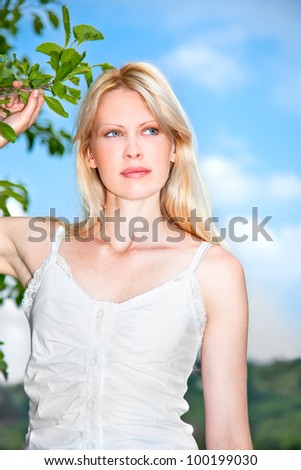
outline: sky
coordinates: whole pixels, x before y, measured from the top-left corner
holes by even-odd
[[[197,137],[199,152],[199,166],[210,191],[214,216],[218,217],[220,227],[226,230],[231,248],[244,266],[249,294],[250,318],[248,357],[250,361],[263,362],[301,357],[301,210],[301,138],[301,3],[297,0],[167,0],[145,1],[141,0],[66,0],[72,24],[86,23],[100,29],[104,35],[104,41],[86,44],[88,62],[93,63],[108,62],[117,67],[129,61],[144,61],[154,63],[167,77],[190,119]],[[53,207],[58,215],[71,219],[80,214],[80,206],[76,188],[73,151],[61,159],[47,156],[44,150],[37,146],[34,152],[28,153],[22,136],[16,144],[11,144],[1,151],[0,178],[26,184],[31,196],[29,216],[48,215]],[[10,366],[11,381],[21,380],[29,352],[29,331],[24,315],[8,302],[0,311],[1,318],[0,337],[6,342],[5,349]],[[46,41],[62,42],[63,33],[49,28],[41,39],[32,34],[28,19],[24,18],[17,52],[30,54],[33,60],[45,62],[45,56],[32,52],[39,43]],[[60,118],[45,109],[43,115],[54,119],[58,125],[72,132],[76,111],[70,106],[68,119]],[[256,227],[267,220],[263,230],[256,235]],[[233,241],[233,234],[237,238],[244,236],[244,241]],[[14,215],[20,213],[20,208],[13,206]]]

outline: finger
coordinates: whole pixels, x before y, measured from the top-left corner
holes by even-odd
[[[35,110],[34,111],[30,120],[30,122],[29,126],[31,126],[36,120],[40,112],[44,102],[44,94],[43,90],[39,90],[38,102]]]
[[[28,101],[22,113],[23,122],[25,123],[26,129],[32,125],[35,121],[40,111],[43,104],[44,99],[43,98],[43,94],[41,90],[32,90],[34,91],[30,93]]]
[[[20,88],[22,85],[22,81],[13,81],[12,84],[14,88]]]
[[[1,110],[1,107],[0,110],[0,121],[4,120],[7,116],[7,114]]]
[[[19,98],[17,93],[10,93],[8,97],[9,99],[10,97],[10,102],[6,104],[5,108],[11,108],[18,104],[19,102]],[[24,105],[23,106],[24,108]]]

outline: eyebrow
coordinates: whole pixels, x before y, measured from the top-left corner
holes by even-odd
[[[116,123],[105,123],[98,126],[97,130],[101,129],[101,128],[106,126],[110,126],[114,127],[114,126],[122,128],[124,128],[124,126],[120,124]],[[147,121],[140,124],[139,123],[139,127],[141,127],[148,124],[153,123],[158,123],[156,119],[152,119],[154,120]]]

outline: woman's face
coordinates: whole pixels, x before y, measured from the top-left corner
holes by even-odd
[[[175,160],[174,143],[160,130],[158,123],[146,106],[138,92],[129,90],[119,89],[107,93],[101,97],[93,123],[88,159],[88,163],[91,168],[97,168],[99,175],[106,190],[106,198],[113,196],[131,200],[141,200],[155,195],[159,195],[168,178],[170,169],[170,162]]]

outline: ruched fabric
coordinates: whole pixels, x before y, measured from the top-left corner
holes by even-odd
[[[197,449],[192,427],[180,418],[189,409],[184,397],[187,390],[187,381],[192,371],[201,344],[206,322],[206,315],[194,271],[210,245],[204,242],[199,246],[189,267],[157,287],[121,303],[96,301],[90,298],[75,281],[65,260],[56,252],[64,235],[64,229],[59,227],[50,253],[29,283],[22,305],[30,323],[32,348],[25,374],[25,390],[29,398],[29,425],[26,441],[26,449]]]

